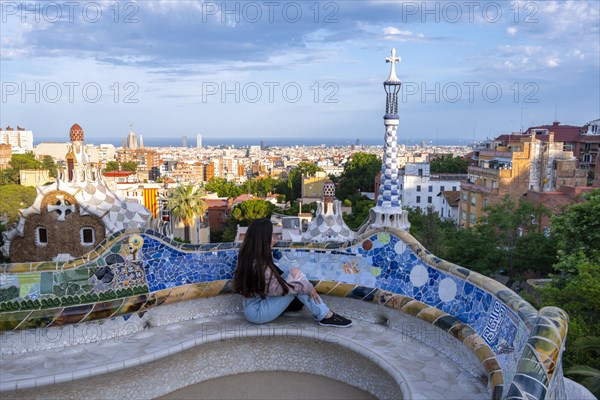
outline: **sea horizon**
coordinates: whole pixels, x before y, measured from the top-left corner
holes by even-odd
[[[359,143],[354,140],[350,141],[342,138],[323,139],[315,138],[283,138],[263,139],[233,138],[228,139],[222,138],[203,138],[202,143],[203,147],[209,146],[213,147],[226,146],[232,146],[240,148],[252,146],[260,146],[262,141],[263,145],[269,147],[291,147],[296,146],[300,147],[304,146],[313,147],[324,145],[328,147],[350,146],[354,145],[383,146],[383,137],[378,139],[366,140],[360,139]],[[425,144],[427,146],[468,146],[472,144],[472,140],[454,138],[452,139],[438,139],[438,140],[422,138],[398,138],[398,145],[412,146]],[[144,147],[183,147],[181,138],[144,138]],[[96,138],[85,139],[86,144],[111,144],[117,147],[121,147],[123,142],[123,138],[107,138],[100,140],[96,140]],[[38,137],[34,139],[34,146],[43,143],[49,143],[56,142],[60,143],[69,142],[63,137]],[[188,137],[187,148],[196,148],[196,141],[194,136],[191,141]]]

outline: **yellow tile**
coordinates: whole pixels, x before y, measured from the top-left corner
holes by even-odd
[[[490,374],[491,376],[490,380],[492,388],[499,385],[502,385],[504,382],[503,375],[501,371],[495,371]]]
[[[328,281],[320,281],[315,288],[319,294],[323,294],[327,295],[331,291],[332,291],[335,286],[338,285],[338,282]]]
[[[430,308],[423,309],[417,316],[417,317],[430,323],[432,323],[437,319],[442,316],[446,315],[444,312],[434,307],[428,307]]]
[[[427,305],[416,300],[412,300],[402,307],[402,311],[410,315],[415,316],[419,314],[422,310],[428,307]]]
[[[219,294],[221,291],[223,287],[227,282],[227,280],[221,280],[217,281],[209,282],[208,285],[204,291],[202,292],[201,297],[213,297]]]
[[[479,347],[484,346],[482,345],[487,345],[483,339],[477,334],[473,334],[467,337],[466,337],[463,343],[473,351]]]
[[[352,284],[340,283],[333,289],[327,295],[341,297],[345,297],[358,285]]]
[[[482,346],[476,349],[475,348],[475,353],[480,362],[482,362],[488,359],[496,357],[495,356],[495,355],[491,349],[487,346]]]

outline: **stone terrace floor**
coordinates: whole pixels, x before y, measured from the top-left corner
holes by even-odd
[[[235,339],[237,334],[245,337],[294,334],[299,331],[305,337],[324,338],[365,356],[387,371],[405,391],[407,387],[411,393],[405,393],[405,398],[426,399],[485,399],[491,397],[483,381],[467,371],[464,367],[440,352],[436,348],[387,326],[370,321],[357,319],[355,315],[347,315],[354,318],[354,326],[344,329],[319,327],[307,314],[283,315],[273,323],[257,326],[248,323],[240,312],[230,314],[204,317],[157,326],[142,330],[124,340],[113,339],[70,346],[65,348],[6,355],[0,359],[0,380],[3,399],[37,396],[43,393],[49,397],[63,385],[40,387],[94,377],[104,374],[132,368],[171,356],[178,357],[192,348],[227,339]],[[400,318],[412,321],[412,317],[401,314]],[[16,387],[29,390],[15,392]]]

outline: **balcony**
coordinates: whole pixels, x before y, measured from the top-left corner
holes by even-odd
[[[480,150],[479,153],[479,157],[491,157],[489,158],[496,157],[512,159],[513,153],[509,151],[505,151],[487,150]]]
[[[468,170],[470,175],[478,175],[483,177],[498,178],[510,178],[512,174],[512,169],[503,169],[489,168],[485,168],[474,166],[470,166]]]
[[[465,182],[461,182],[461,190],[464,190],[473,192],[477,192],[487,194],[492,194],[497,195],[498,193],[498,189],[496,188],[492,189],[479,184]]]

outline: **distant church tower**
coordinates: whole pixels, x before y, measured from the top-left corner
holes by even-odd
[[[130,126],[130,129],[127,140],[127,148],[133,150],[138,148],[136,135],[135,134],[132,128]]]
[[[396,57],[396,50],[392,49],[391,57],[386,58],[386,62],[392,63],[389,78],[383,83],[386,94],[386,111],[384,116],[385,134],[384,152],[380,183],[380,189],[376,207],[371,208],[368,222],[360,228],[360,233],[373,228],[391,227],[408,230],[410,226],[407,217],[407,211],[401,209],[401,204],[398,175],[399,171],[397,157],[397,129],[399,124],[398,107],[398,94],[402,85],[395,72],[395,63],[400,61],[400,57]]]

